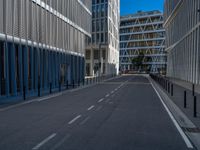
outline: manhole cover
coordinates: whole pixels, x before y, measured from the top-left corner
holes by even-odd
[[[194,133],[200,133],[200,128],[190,128],[182,127],[183,131]]]

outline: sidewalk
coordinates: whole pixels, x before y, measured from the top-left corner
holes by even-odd
[[[197,117],[195,117],[193,116],[194,110],[194,98],[192,90],[192,83],[187,82],[185,81],[169,78],[162,78],[169,81],[171,82],[169,83],[173,83],[173,97],[171,94],[171,85],[170,88],[170,92],[167,91],[169,90],[164,89],[164,87],[160,85],[159,85],[168,96],[181,110],[200,130],[200,85],[195,85],[195,95],[197,99]],[[184,108],[184,91],[186,91],[186,101],[187,106],[188,107]],[[199,130],[198,132],[200,132]]]
[[[185,81],[172,78],[168,78],[169,80],[175,84],[176,84],[182,87],[192,91],[192,85],[194,85],[190,82]],[[200,94],[200,85],[195,85],[195,92],[198,94]]]

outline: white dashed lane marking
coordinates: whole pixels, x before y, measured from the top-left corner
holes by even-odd
[[[104,97],[109,97],[111,95],[109,94],[108,94]]]
[[[99,103],[103,101],[105,99],[103,98],[98,101]]]
[[[92,110],[95,106],[93,105],[91,106],[87,109],[88,111]]]
[[[49,136],[41,142],[38,144],[33,148],[31,149],[33,150],[37,150],[49,141],[54,138],[54,137],[58,134],[54,133],[53,134]]]
[[[81,118],[81,115],[79,115],[77,116],[68,123],[69,125],[73,123],[80,118]]]

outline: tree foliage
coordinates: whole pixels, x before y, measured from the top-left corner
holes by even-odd
[[[135,67],[139,68],[142,67],[144,58],[145,57],[143,52],[140,52],[138,56],[132,59],[132,63]]]

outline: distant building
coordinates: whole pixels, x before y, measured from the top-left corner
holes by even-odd
[[[120,70],[123,71],[138,71],[138,70],[146,72],[156,73],[161,72],[165,72],[166,66],[165,42],[165,31],[163,27],[163,14],[159,11],[147,11],[149,12],[138,11],[137,13],[129,15],[123,16],[121,16],[120,31]],[[142,64],[141,66],[136,68],[136,66],[134,63],[134,59],[138,57],[139,55],[143,55],[141,59],[144,59],[142,60]]]
[[[120,20],[119,13],[120,4],[119,0],[92,0],[92,37],[90,45],[87,47],[86,52],[86,75],[91,76],[97,75],[95,76],[101,75],[118,74],[119,66],[119,18]]]
[[[166,49],[168,53],[168,61],[167,76],[180,79],[194,83],[199,84],[200,82],[200,45],[200,0],[165,0],[164,19],[165,21],[164,26],[166,30]]]
[[[84,78],[85,64],[85,42],[91,35],[91,27],[90,23],[92,18],[91,13],[92,4],[91,0],[0,0],[0,77],[0,101],[12,96],[21,98],[25,90],[27,96],[37,95],[39,88],[41,92],[48,92],[51,84],[53,90],[62,86],[66,85],[67,82],[72,83],[73,80],[76,83]]]

